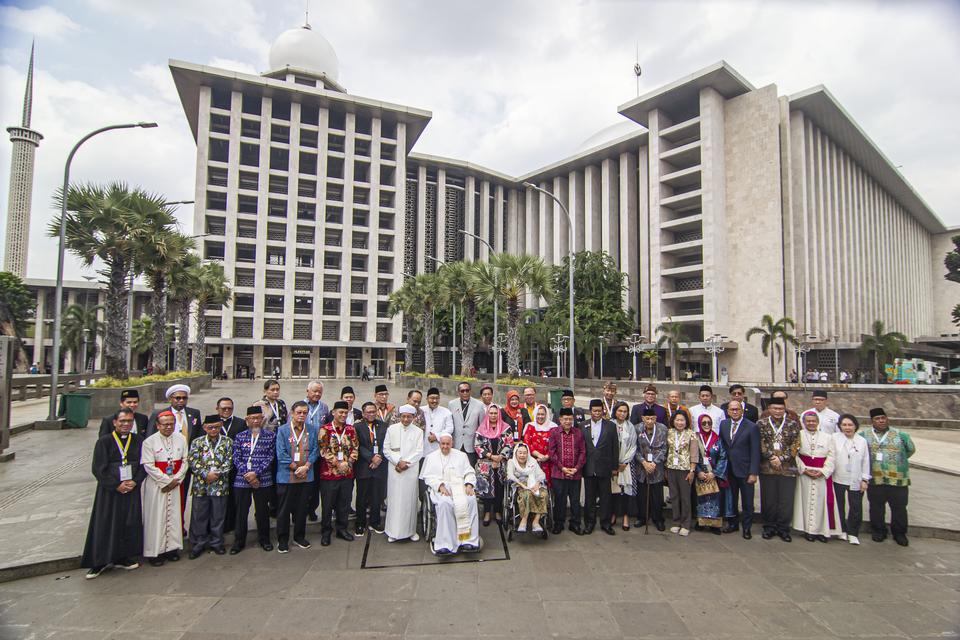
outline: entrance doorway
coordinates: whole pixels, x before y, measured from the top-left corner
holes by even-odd
[[[292,352],[292,369],[291,376],[294,378],[305,378],[310,376],[310,349],[294,349]]]

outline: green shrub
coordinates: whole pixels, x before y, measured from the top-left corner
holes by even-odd
[[[159,375],[137,376],[125,379],[121,379],[110,377],[105,377],[98,380],[89,386],[92,388],[120,388],[129,387],[158,382],[169,381],[203,375],[201,372],[179,371]]]
[[[507,377],[501,377],[496,380],[497,384],[516,386],[535,387],[537,385],[531,380],[524,378],[505,376]]]

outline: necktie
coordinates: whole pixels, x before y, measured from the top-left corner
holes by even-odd
[[[188,427],[186,418],[185,413],[182,409],[178,413],[178,421],[180,424],[180,430],[185,439],[189,440],[188,431]]]
[[[462,402],[462,415],[465,422],[467,415],[469,403],[467,402]]]
[[[731,431],[731,443],[735,438],[739,427],[740,421],[737,421],[737,422],[733,424]]]

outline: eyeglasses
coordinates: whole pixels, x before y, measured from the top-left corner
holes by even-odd
[[[710,421],[703,421],[701,424],[704,426],[712,426],[712,422]]]
[[[175,395],[170,397],[171,400],[183,401],[187,400],[187,396],[183,395]]]

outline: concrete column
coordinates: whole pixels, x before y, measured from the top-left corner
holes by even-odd
[[[341,379],[346,377],[346,347],[338,346],[336,350],[335,377]]]
[[[726,326],[728,316],[727,307],[727,296],[721,294],[721,286],[708,286],[707,282],[722,284],[727,273],[725,163],[724,98],[715,89],[707,88],[700,91],[701,145],[702,228],[710,233],[703,233],[703,264],[704,294],[703,298],[704,336],[716,333],[730,334]]]
[[[652,324],[651,309],[652,304],[651,299],[652,275],[655,265],[659,274],[659,262],[651,252],[650,246],[651,240],[651,190],[649,180],[649,148],[645,146],[640,148],[637,158],[636,177],[636,186],[638,198],[637,225],[637,240],[635,260],[638,264],[638,276],[631,285],[631,296],[636,287],[636,307],[641,334],[652,340],[656,324]]]
[[[547,264],[554,264],[554,236],[553,232],[554,222],[554,210],[555,204],[553,200],[541,191],[537,193],[539,205],[539,239],[540,255]],[[543,180],[538,186],[542,189],[550,190],[551,184]]]
[[[496,185],[494,193],[495,197],[493,210],[494,220],[494,237],[491,242],[497,252],[503,252],[504,248],[504,224],[505,220],[504,193],[504,187],[501,185]]]
[[[582,172],[578,170],[574,170],[569,173],[567,178],[568,192],[568,206],[571,216],[574,221],[575,235],[574,239],[575,245],[574,252],[579,252],[584,250],[584,234],[585,222],[584,207],[585,203],[584,196],[584,177]]]
[[[618,219],[619,225],[617,231],[620,269],[628,278],[628,288],[624,295],[624,304],[636,312],[639,308],[639,260],[638,213],[638,192],[637,153],[627,151],[619,156],[619,214]]]
[[[491,211],[489,194],[490,196],[491,186],[489,180],[482,180],[480,186],[480,205],[479,209],[480,221],[480,232],[478,235],[492,244],[492,239],[489,232]],[[485,261],[489,260],[490,252],[485,244],[480,243],[480,258]]]
[[[437,175],[437,183],[436,230],[435,228],[437,258],[444,260],[446,253],[446,231],[447,227],[446,194],[446,171],[442,168],[438,168]],[[433,263],[434,268],[440,265]]]
[[[525,189],[525,214],[524,237],[525,253],[532,255],[540,255],[539,250],[539,217],[540,213],[539,208],[539,198],[537,193],[531,189]]]
[[[465,205],[464,228],[473,234],[475,216],[477,209],[477,205],[475,191],[475,178],[472,176],[467,176],[465,180]],[[475,260],[479,257],[474,251],[475,242],[473,238],[464,235],[464,259],[468,261]]]
[[[601,193],[601,168],[593,164],[584,168],[584,227],[577,226],[578,231],[583,228],[585,249],[592,251],[600,251],[602,247],[602,227],[601,218],[602,214]]]
[[[600,167],[601,179],[600,197],[601,201],[600,222],[600,245],[602,250],[610,254],[619,263],[619,247],[617,238],[619,231],[619,191],[618,164],[615,158],[605,158],[602,162]]]
[[[569,254],[569,224],[567,218],[562,211],[557,211],[554,217],[554,254],[556,264],[560,264],[563,259]],[[568,191],[569,181],[567,177],[558,175],[554,178],[553,183],[552,191],[560,200],[570,213],[571,210]]]
[[[506,229],[506,237],[507,241],[505,249],[510,253],[515,254],[519,252],[519,247],[521,243],[520,224],[520,217],[518,214],[518,190],[510,188],[507,194],[507,200],[506,219],[505,223]]]

